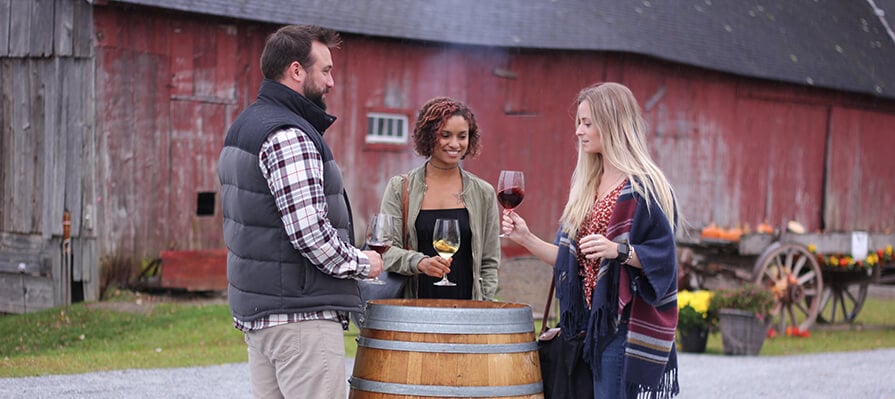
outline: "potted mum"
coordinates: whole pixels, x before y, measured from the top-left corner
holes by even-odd
[[[711,312],[710,307],[712,292],[705,290],[687,291],[685,290],[678,293],[678,300],[679,316],[677,328],[677,336],[681,351],[686,352],[701,353],[705,351],[708,334],[710,330],[714,328],[717,318],[715,313]]]
[[[721,290],[713,295],[710,305],[711,311],[717,311],[725,354],[736,355],[758,355],[767,333],[768,328],[771,321],[770,313],[774,306],[776,301],[772,292],[764,287],[753,284],[745,284],[737,288]]]

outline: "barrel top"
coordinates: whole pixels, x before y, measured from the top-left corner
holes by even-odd
[[[532,332],[534,327],[531,309],[528,305],[512,303],[464,300],[430,299],[388,299],[386,300],[371,300],[367,304],[364,327],[380,330],[426,333],[488,334],[524,333]]]
[[[465,300],[443,299],[380,299],[368,301],[371,304],[377,305],[398,306],[418,307],[433,308],[458,308],[481,309],[498,309],[521,308],[528,308],[528,305],[515,303],[486,301]]]

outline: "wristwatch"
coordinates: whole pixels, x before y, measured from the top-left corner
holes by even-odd
[[[618,244],[618,255],[615,260],[623,264],[628,260],[629,256],[630,245],[626,242]]]

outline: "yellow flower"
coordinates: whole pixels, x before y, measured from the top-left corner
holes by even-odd
[[[884,252],[886,256],[891,257],[893,254],[893,249],[892,245],[887,245],[885,248]]]
[[[685,290],[678,293],[678,305],[679,309],[688,305],[705,317],[708,310],[712,295],[712,291],[705,290],[689,291]]]
[[[816,245],[814,244],[809,244],[808,247],[808,251],[811,253],[815,253],[816,251]]]

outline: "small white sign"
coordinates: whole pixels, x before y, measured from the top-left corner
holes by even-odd
[[[858,260],[862,260],[867,257],[868,252],[869,248],[869,237],[867,232],[857,231],[852,233],[852,237],[851,254],[853,259]]]

